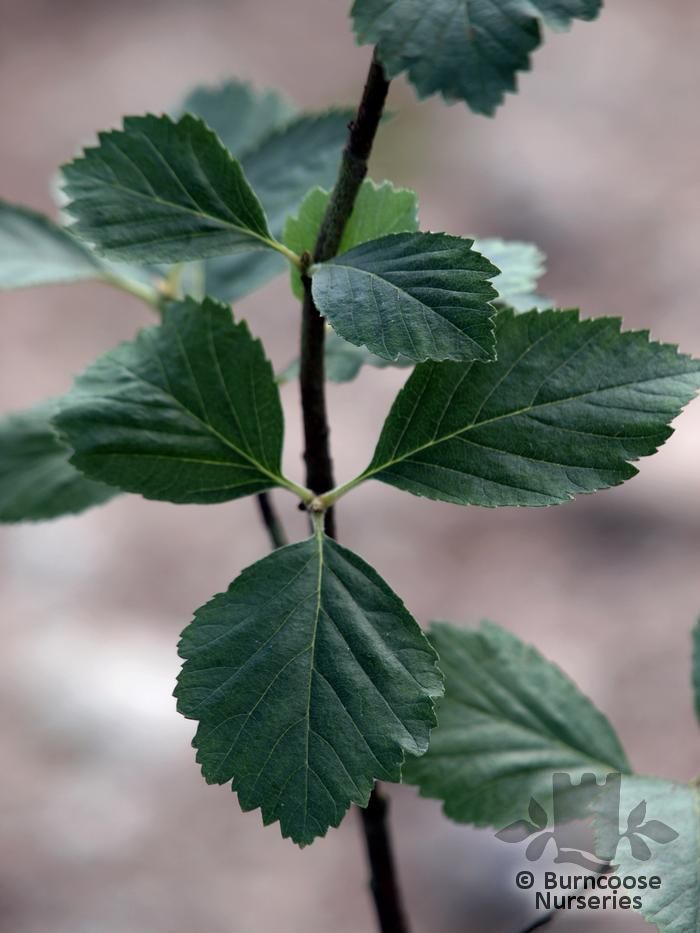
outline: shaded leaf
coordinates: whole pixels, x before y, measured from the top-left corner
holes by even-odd
[[[539,835],[528,844],[525,854],[528,861],[535,862],[542,856],[548,843],[555,838],[554,832],[544,832]]]
[[[533,798],[531,798],[528,810],[530,818],[539,829],[544,829],[548,823],[548,817],[546,812],[540,804]]]
[[[650,820],[637,828],[637,833],[645,836],[660,844],[667,844],[673,841],[678,837],[678,833],[670,827],[663,823],[657,820]]]
[[[530,55],[541,43],[540,20],[553,29],[567,29],[575,19],[592,20],[601,12],[602,0],[431,0],[355,0],[351,10],[358,42],[377,45],[379,56],[390,78],[405,70],[421,98],[439,91],[448,103],[461,98],[476,112],[491,116],[508,92],[516,91],[516,72],[530,69]]]
[[[51,424],[51,418],[58,409],[59,400],[50,400],[29,410],[4,416],[0,420],[0,522],[40,521],[80,512],[92,506],[106,502],[117,494],[118,490],[86,478],[68,462],[72,451],[61,442]]]
[[[417,367],[398,396],[385,423],[372,463],[361,477],[374,477],[417,495],[456,503],[489,506],[536,506],[558,504],[581,494],[620,484],[638,472],[629,462],[654,453],[673,432],[669,425],[700,387],[700,362],[679,353],[674,346],[649,341],[647,332],[620,332],[620,319],[608,318],[580,321],[576,311],[545,311],[516,315],[510,310],[499,311],[496,322],[498,361],[493,363],[426,363]]]
[[[275,90],[257,91],[249,83],[231,79],[217,86],[196,86],[175,110],[174,116],[178,118],[187,113],[200,117],[216,134],[233,156],[238,159],[257,146],[271,133],[282,128],[295,114],[295,107]]]
[[[55,423],[75,452],[71,462],[91,477],[150,498],[176,502],[213,503],[233,499],[287,483],[281,475],[283,416],[272,370],[259,341],[253,339],[245,322],[234,324],[229,308],[207,298],[201,304],[189,299],[168,307],[161,326],[143,330],[136,339],[103,356],[78,378],[72,391],[65,398]]]
[[[461,629],[442,623],[433,625],[430,638],[437,651],[446,681],[445,697],[438,703],[438,727],[433,733],[427,755],[407,763],[404,780],[419,787],[422,796],[441,800],[447,816],[457,821],[497,827],[522,818],[532,797],[551,801],[554,772],[567,772],[573,780],[588,772],[602,777],[611,771],[629,772],[628,762],[611,725],[561,670],[505,630],[486,622],[477,630]],[[576,786],[568,802],[562,793],[557,800],[560,813],[576,806]]]
[[[400,354],[412,360],[439,359],[490,359],[494,357],[493,308],[490,302],[496,295],[488,280],[499,271],[471,247],[473,241],[443,234],[421,233],[403,233],[372,240],[311,269],[313,297],[319,310],[343,338],[388,360],[395,360]]]
[[[629,844],[631,853],[633,858],[638,861],[648,861],[651,857],[651,851],[647,845],[641,837],[633,833],[626,837]]]
[[[641,825],[644,820],[646,813],[646,801],[642,800],[637,806],[635,806],[628,816],[627,823],[627,830],[630,831],[635,829]]]
[[[418,755],[425,751],[434,717],[432,698],[443,692],[434,652],[401,601],[363,560],[319,533],[311,539],[278,550],[243,572],[225,592],[197,611],[178,648],[185,661],[176,692],[180,713],[200,721],[194,741],[204,776],[209,783],[232,783],[244,811],[260,807],[265,825],[279,820],[283,835],[304,846],[340,822],[351,802],[365,806],[375,779],[398,781],[405,752]]]
[[[270,236],[264,212],[241,167],[202,120],[187,114],[175,123],[169,116],[149,116],[124,118],[122,130],[99,133],[99,146],[86,149],[82,156],[63,167],[69,214],[77,219],[72,229],[83,238],[95,244],[97,251],[109,258],[144,263],[189,261],[245,249],[271,247]]]

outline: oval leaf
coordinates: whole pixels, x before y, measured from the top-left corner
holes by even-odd
[[[209,299],[200,304],[190,299],[168,307],[161,326],[143,330],[133,342],[126,343],[97,360],[76,382],[54,422],[75,452],[71,462],[89,476],[150,498],[182,503],[217,503],[287,484],[280,472],[283,420],[277,386],[260,342],[252,338],[245,322],[234,324],[229,308]]]
[[[311,269],[313,297],[319,310],[343,338],[388,360],[395,360],[401,355],[413,360],[490,360],[495,354],[492,300],[498,295],[489,282],[500,271],[471,247],[473,241],[443,234],[423,233],[402,233],[370,241]]]
[[[577,311],[544,311],[517,315],[506,309],[497,315],[498,362],[488,364],[428,363],[418,366],[397,398],[386,421],[372,462],[362,477],[373,477],[417,495],[462,504],[489,506],[537,506],[559,504],[577,495],[620,484],[638,472],[629,462],[654,453],[673,431],[668,426],[700,386],[700,362],[677,352],[674,346],[650,342],[646,332],[620,333],[620,319],[607,318],[579,321]]]
[[[476,631],[440,623],[432,626],[430,639],[438,652],[446,680],[446,694],[438,705],[438,728],[434,731],[427,755],[407,763],[404,780],[419,786],[421,795],[442,800],[446,815],[454,820],[499,828],[527,814],[531,797],[546,801],[552,800],[554,772],[565,772],[575,779],[585,773],[603,777],[610,771],[629,772],[629,766],[619,741],[607,720],[561,670],[505,630],[486,622]],[[557,795],[558,813],[575,812],[577,797],[575,785],[568,800],[563,792]]]
[[[180,713],[200,721],[194,741],[204,776],[209,783],[232,783],[244,811],[260,807],[265,825],[279,820],[283,834],[303,846],[340,823],[351,802],[366,805],[375,778],[398,781],[405,752],[417,755],[425,752],[434,718],[432,698],[443,692],[435,653],[397,596],[361,558],[318,534],[312,539],[280,549],[243,572],[227,590],[198,611],[183,635],[178,651],[185,660],[176,691]]]
[[[241,167],[216,136],[201,120],[187,114],[175,123],[169,116],[125,117],[122,130],[99,133],[99,146],[85,150],[83,156],[63,167],[65,190],[70,200],[66,208],[77,220],[71,229],[94,245],[100,254],[112,259],[170,263],[198,259],[242,250],[272,246],[264,212]]]

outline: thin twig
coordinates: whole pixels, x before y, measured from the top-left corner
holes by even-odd
[[[337,254],[345,226],[351,215],[358,192],[367,173],[368,160],[387,96],[389,84],[382,67],[375,56],[370,68],[362,99],[356,116],[349,128],[349,138],[344,151],[337,181],[326,210],[312,257],[307,257],[307,262],[323,262]],[[300,379],[305,444],[306,484],[318,495],[334,487],[325,391],[324,345],[325,324],[313,300],[310,277],[303,275],[304,297],[302,319]],[[408,933],[396,877],[387,820],[388,802],[376,786],[367,807],[361,811],[364,834],[370,870],[370,884],[380,929],[384,933]],[[336,531],[333,509],[326,514],[326,533],[335,539]]]
[[[268,534],[270,541],[273,550],[286,546],[288,542],[286,533],[270,496],[268,492],[263,492],[255,496],[262,520]]]

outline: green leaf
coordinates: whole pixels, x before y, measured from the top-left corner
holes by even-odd
[[[696,718],[700,723],[700,619],[698,619],[692,633],[692,641],[693,645],[692,656],[692,681]]]
[[[234,157],[239,159],[247,152],[259,145],[268,135],[284,126],[294,115],[295,107],[276,91],[256,91],[250,84],[233,79],[218,86],[200,86],[193,89],[173,114],[177,119],[186,113],[198,116],[211,128]]]
[[[567,29],[575,19],[592,21],[602,9],[602,0],[469,0],[379,0],[355,0],[352,11],[358,43],[377,45],[380,58],[390,78],[406,71],[420,98],[440,92],[447,102],[463,100],[477,113],[492,115],[507,93],[517,91],[516,72],[530,69],[530,55],[541,43],[540,19],[553,30]]]
[[[342,253],[371,240],[394,233],[415,232],[418,228],[418,207],[416,193],[408,189],[396,188],[388,181],[378,185],[370,179],[363,181],[350,218],[345,227],[338,252]],[[297,216],[288,218],[284,230],[283,242],[299,256],[307,250],[312,254],[330,196],[330,192],[318,187],[309,192],[301,205]],[[303,290],[299,270],[293,269],[292,274],[292,289],[299,299],[303,299]]]
[[[491,282],[498,293],[499,302],[521,312],[550,307],[551,303],[536,293],[538,280],[545,273],[545,256],[535,245],[524,242],[495,239],[476,239],[473,247],[488,259],[501,271]]]
[[[328,326],[326,334],[324,353],[325,359],[325,374],[327,379],[336,383],[346,383],[355,379],[364,365],[370,365],[376,368],[399,367],[414,367],[414,362],[403,357],[395,361],[388,361],[373,354],[365,348],[352,345],[338,335]],[[278,383],[283,383],[299,378],[299,358],[290,363],[278,376]]]
[[[402,233],[376,239],[311,268],[313,296],[317,306],[340,335],[351,343],[364,346],[383,359],[394,360],[400,355],[415,361],[430,359],[492,359],[495,355],[493,328],[493,308],[489,301],[497,296],[488,281],[499,271],[471,247],[473,241],[443,234],[423,233]]]
[[[639,878],[656,876],[662,880],[658,888],[647,887],[638,892],[642,903],[639,912],[647,921],[656,925],[660,933],[696,933],[700,928],[700,902],[697,897],[700,886],[700,795],[697,785],[688,786],[665,780],[624,775],[621,788],[619,832],[626,832],[625,817],[642,801],[646,801],[646,813],[653,818],[640,826],[633,836],[620,839],[614,857],[618,875]],[[638,856],[644,854],[635,843],[644,842],[651,856],[641,861]],[[593,820],[597,830],[601,830],[600,813],[596,813]],[[617,828],[602,824],[605,831],[614,833]]]
[[[176,123],[169,116],[125,117],[122,129],[99,134],[99,146],[85,150],[83,156],[64,167],[65,190],[71,200],[66,209],[77,219],[72,230],[95,245],[99,253],[115,260],[169,263],[199,259],[244,249],[274,247],[262,208],[242,170],[214,133],[199,119],[186,114]]]
[[[185,662],[175,693],[181,714],[200,721],[193,744],[208,783],[232,783],[244,811],[260,807],[265,825],[280,821],[282,834],[303,846],[339,824],[351,802],[366,806],[374,779],[399,781],[405,752],[418,756],[427,750],[430,729],[435,723],[432,699],[443,692],[434,652],[401,601],[362,559],[319,533],[313,538],[278,550],[243,572],[227,590],[198,611],[183,635],[178,649]]]
[[[234,324],[229,308],[207,298],[200,304],[191,299],[169,306],[161,326],[145,329],[132,341],[103,356],[79,377],[54,422],[75,452],[71,462],[90,477],[149,498],[181,503],[215,503],[233,499],[277,486],[295,487],[281,476],[283,419],[277,386],[260,342],[252,338],[245,322]]]
[[[331,186],[334,182],[351,115],[350,111],[333,110],[319,114],[304,114],[268,136],[258,146],[241,154],[241,163],[245,173],[265,209],[273,236],[281,239],[286,218],[297,211],[308,190],[314,185]],[[274,253],[257,252],[214,259],[207,262],[207,292],[225,300],[236,300],[284,270],[286,263]]]
[[[60,400],[51,400],[26,411],[8,415],[0,419],[0,522],[38,521],[80,512],[92,506],[102,504],[117,495],[117,490],[86,478],[68,462],[72,451],[61,442],[51,424],[51,419],[58,409]]]
[[[462,629],[443,623],[433,625],[430,638],[438,653],[446,681],[445,695],[438,705],[438,728],[434,731],[427,755],[407,763],[404,780],[419,787],[422,796],[442,800],[446,815],[456,821],[499,828],[528,815],[531,798],[545,805],[552,799],[553,773],[566,772],[576,779],[585,772],[603,776],[612,771],[629,772],[629,765],[618,739],[607,720],[562,671],[504,629],[486,622],[477,630]]]
[[[100,278],[104,271],[98,259],[76,238],[43,215],[26,208],[0,200],[0,289],[11,289],[37,285],[71,282]]]
[[[538,506],[562,503],[577,495],[620,484],[638,472],[629,462],[653,453],[673,433],[669,425],[700,387],[700,362],[677,352],[676,347],[649,341],[647,332],[620,332],[620,319],[608,318],[580,321],[577,311],[535,311],[519,315],[506,308],[496,318],[497,363],[427,363],[417,367],[397,398],[386,421],[370,466],[351,486],[371,476],[417,495],[465,505],[500,506]]]

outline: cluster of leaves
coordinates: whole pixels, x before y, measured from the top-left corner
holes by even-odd
[[[69,227],[0,201],[0,288],[93,279],[124,289],[152,305],[160,320],[89,366],[66,395],[0,421],[0,521],[38,520],[81,510],[125,491],[172,503],[221,503],[279,487],[318,507],[319,497],[282,472],[284,419],[278,384],[297,375],[296,360],[276,376],[263,348],[228,305],[289,267],[293,294],[302,297],[302,268],[328,326],[326,361],[328,377],[346,383],[366,365],[413,367],[389,412],[370,463],[361,474],[319,498],[325,508],[370,478],[425,497],[463,505],[541,507],[622,483],[637,472],[631,462],[653,453],[671,434],[670,423],[700,387],[700,363],[640,333],[622,332],[618,318],[580,319],[577,311],[552,309],[536,292],[544,258],[534,246],[420,231],[415,193],[365,181],[335,258],[307,267],[301,257],[312,250],[328,200],[349,115],[341,110],[298,115],[280,95],[233,82],[217,89],[199,88],[169,115],[125,117],[122,128],[106,132],[62,171]],[[351,803],[366,805],[374,780],[408,780],[442,801],[453,819],[499,827],[521,815],[557,769],[574,774],[631,770],[611,728],[559,670],[492,625],[475,633],[441,625],[427,638],[395,592],[359,557],[328,538],[317,515],[311,537],[261,559],[194,614],[179,643],[184,664],[176,692],[180,712],[199,722],[194,742],[206,781],[232,784],[244,809],[260,808],[265,823],[279,821],[282,833],[303,846],[339,824]],[[355,0],[353,15],[359,40],[373,42],[390,76],[405,70],[420,92],[463,98],[474,110],[492,113],[539,42],[538,16],[555,28],[597,15],[601,0],[509,0],[498,9],[485,0],[441,0],[435,3]],[[674,786],[665,796],[690,809],[694,791]],[[688,880],[679,870],[676,902],[685,904]],[[648,908],[665,920],[666,902]]]

